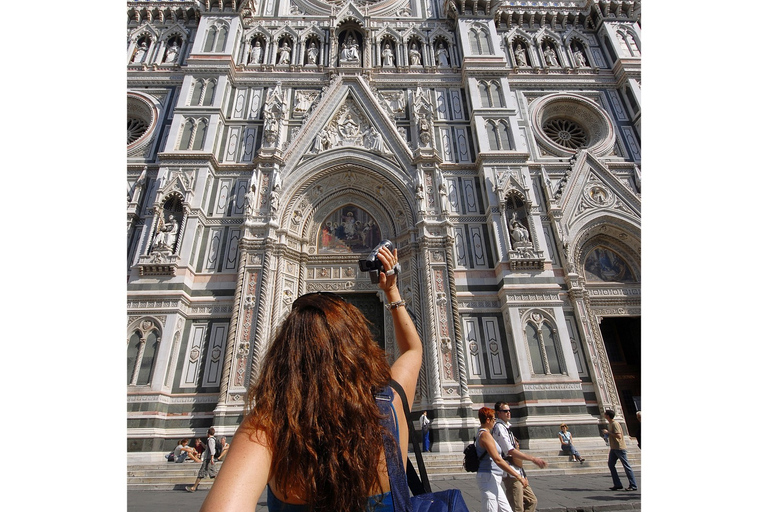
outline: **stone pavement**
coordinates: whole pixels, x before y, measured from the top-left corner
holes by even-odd
[[[629,510],[640,510],[641,492],[613,491],[608,490],[613,484],[606,466],[605,474],[567,475],[544,475],[531,477],[531,484],[538,499],[537,512],[613,512]],[[182,489],[172,491],[128,491],[127,512],[193,512],[199,509],[209,490],[201,489],[194,493],[187,493]],[[430,480],[433,491],[455,488],[460,489],[471,512],[479,512],[481,501],[474,475],[466,474],[454,479]],[[267,512],[265,491],[260,500],[255,512]],[[627,479],[619,463],[617,468],[623,485],[627,485]],[[636,470],[635,475],[639,488],[642,489],[640,472]]]

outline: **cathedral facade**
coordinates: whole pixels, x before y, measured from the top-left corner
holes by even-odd
[[[128,452],[168,452],[181,437],[201,437],[209,426],[231,435],[242,418],[247,387],[256,377],[272,334],[297,297],[311,291],[334,291],[359,307],[370,320],[372,333],[392,359],[397,355],[394,331],[382,294],[357,265],[382,238],[394,241],[403,269],[398,283],[424,343],[424,357],[413,412],[429,411],[434,451],[459,452],[475,433],[477,408],[503,399],[513,407],[513,426],[527,448],[551,443],[562,421],[580,438],[598,438],[602,412],[610,407],[632,435],[640,405],[640,159],[640,0],[575,0],[568,2],[476,0],[169,0],[127,2],[127,352]]]

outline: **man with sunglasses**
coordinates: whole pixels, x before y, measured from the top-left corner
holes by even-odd
[[[537,504],[537,499],[529,483],[522,465],[523,460],[531,461],[540,468],[546,467],[547,463],[542,459],[525,454],[519,450],[519,445],[512,432],[509,422],[511,418],[511,412],[509,404],[505,402],[497,402],[495,406],[496,422],[492,430],[492,436],[500,446],[505,459],[509,462],[511,466],[524,479],[521,481],[505,474],[502,480],[507,498],[515,512],[535,512]]]

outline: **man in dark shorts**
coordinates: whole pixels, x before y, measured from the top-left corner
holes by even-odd
[[[195,492],[200,482],[207,474],[211,479],[215,478],[217,471],[215,464],[216,447],[215,429],[212,427],[208,429],[208,434],[205,451],[202,456],[202,464],[195,482],[192,487],[186,485],[185,490],[188,492]]]

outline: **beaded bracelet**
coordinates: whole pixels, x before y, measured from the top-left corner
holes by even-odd
[[[395,309],[400,306],[405,306],[405,300],[401,299],[401,300],[395,302],[389,303],[386,304],[385,307],[390,310]]]

